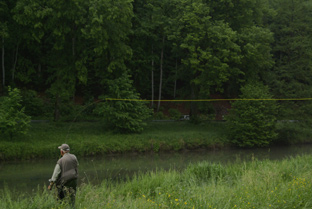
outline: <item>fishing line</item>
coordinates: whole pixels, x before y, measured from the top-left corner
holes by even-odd
[[[81,115],[82,112],[90,106],[91,106],[97,103],[103,102],[105,100],[97,100],[99,101],[95,101],[91,103],[86,105],[79,111],[71,122],[70,127],[68,129],[67,134],[65,138],[65,143],[67,143],[68,135],[69,137],[69,132],[71,129],[73,124],[76,120],[79,115]]]
[[[153,100],[135,99],[127,99],[109,98],[104,99],[107,101],[127,101],[146,102],[159,102],[157,101],[164,102],[207,102],[226,101],[303,101],[312,100],[312,98],[288,98],[284,99],[282,98],[280,99],[272,98],[264,99],[266,98],[261,99],[253,98],[248,99],[246,98],[240,98],[222,99],[206,99],[188,100]]]
[[[65,143],[67,143],[67,140],[69,136],[69,133],[71,129],[73,124],[77,119],[77,118],[84,110],[93,105],[98,103],[112,101],[119,101],[138,102],[159,102],[157,101],[164,102],[210,102],[229,101],[307,101],[312,100],[312,98],[278,98],[280,99],[272,98],[260,98],[262,99],[254,98],[249,98],[251,99],[244,98],[240,98],[220,99],[206,99],[182,100],[158,100],[138,99],[132,99],[112,98],[106,98],[104,99],[95,101],[89,104],[84,106],[76,115],[74,119],[72,120],[69,128],[68,129],[67,134],[65,138]]]

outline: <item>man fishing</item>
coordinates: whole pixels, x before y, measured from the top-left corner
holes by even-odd
[[[60,151],[62,157],[58,160],[53,173],[52,178],[48,181],[50,181],[50,186],[49,184],[48,189],[51,190],[54,184],[55,184],[58,191],[58,199],[62,201],[65,197],[69,199],[73,208],[75,204],[75,198],[77,185],[78,171],[78,161],[75,155],[69,153],[70,149],[69,145],[65,144],[63,144],[57,148],[61,150]]]

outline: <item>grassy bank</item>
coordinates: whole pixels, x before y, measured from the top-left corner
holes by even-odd
[[[76,208],[147,208],[218,208],[222,209],[227,208],[254,208],[258,209],[265,208],[276,208],[280,209],[293,208],[312,208],[312,155],[307,155],[280,161],[254,161],[247,163],[238,162],[231,165],[227,165],[211,164],[207,162],[200,163],[196,165],[191,165],[185,170],[180,173],[173,171],[160,171],[138,176],[128,181],[119,183],[105,182],[101,185],[97,186],[86,184],[80,187],[77,193]],[[0,208],[67,208],[63,205],[58,205],[52,193],[48,191],[41,192],[31,197],[19,196],[21,197],[13,199],[9,190],[1,191],[0,200]]]
[[[63,143],[67,143],[71,146],[72,152],[79,156],[109,154],[114,153],[137,152],[148,152],[177,151],[185,149],[192,149],[203,148],[212,149],[216,146],[222,146],[227,143],[226,138],[225,123],[209,122],[203,123],[199,125],[195,125],[188,122],[150,122],[142,134],[117,134],[105,129],[105,125],[100,122],[54,123],[49,123],[32,123],[29,132],[26,136],[15,136],[11,141],[8,137],[0,136],[1,143],[0,146],[0,160],[26,159],[35,158],[47,158],[54,157],[59,154],[56,147]]]

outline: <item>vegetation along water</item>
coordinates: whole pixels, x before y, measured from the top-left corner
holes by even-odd
[[[79,156],[93,155],[114,154],[132,152],[142,153],[147,152],[174,151],[179,151],[185,149],[192,149],[201,148],[212,149],[223,146],[227,142],[224,130],[224,124],[217,122],[205,123],[198,125],[183,121],[179,122],[150,122],[142,134],[121,134],[115,133],[105,128],[105,123],[99,121],[95,122],[85,122],[69,123],[65,122],[53,123],[32,123],[28,134],[13,138],[13,140],[7,140],[4,136],[0,136],[3,140],[0,145],[0,160],[26,159],[37,158],[53,158],[58,155],[56,148],[59,144],[66,143],[70,144],[72,148],[72,152]]]
[[[144,174],[138,174],[132,178],[122,182],[103,181],[101,185],[84,184],[80,186],[77,195],[76,208],[194,208],[287,208],[312,208],[312,155],[303,155],[279,161],[261,160],[253,159],[249,162],[237,162],[233,164],[224,165],[216,163],[203,162],[189,165],[185,170],[178,172],[173,170],[167,171],[160,170],[151,172]],[[0,208],[67,208],[66,203],[60,204],[55,201],[55,194],[44,189],[43,193],[40,189],[34,196],[30,196],[22,194],[16,198],[8,188],[0,191]]]
[[[91,156],[104,154],[178,152],[185,150],[203,149],[208,150],[232,146],[243,148],[267,147],[284,144],[290,145],[312,141],[312,66],[311,62],[312,46],[312,0],[250,0],[246,1],[178,0],[109,0],[82,0],[68,1],[34,0],[0,1],[0,41],[1,53],[0,96],[0,162],[43,158],[50,159],[58,155],[56,147],[64,142],[70,144],[73,152],[79,156]],[[229,166],[206,163],[191,165],[184,171],[159,171],[141,175],[122,183],[106,181],[100,186],[83,185],[78,192],[77,208],[176,208],[311,208],[311,156],[303,156],[280,162],[255,160],[249,163],[239,163]],[[22,195],[14,199],[10,190],[4,189],[1,195],[1,208],[46,208],[64,207],[55,204],[52,194],[47,191],[28,198]],[[49,121],[45,123],[30,123],[35,119]],[[170,120],[175,122],[155,122],[155,120]]]

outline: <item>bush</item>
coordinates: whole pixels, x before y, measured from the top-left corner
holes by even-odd
[[[26,115],[25,113],[25,109],[21,104],[22,99],[20,94],[20,90],[16,88],[12,89],[9,87],[9,91],[8,96],[6,96],[1,99],[0,108],[0,132],[5,134],[9,134],[12,140],[13,134],[26,134],[28,130],[30,121],[30,116]]]
[[[193,124],[196,124],[197,125],[201,123],[202,121],[201,117],[198,115],[191,115],[190,118],[189,122]]]
[[[277,110],[278,106],[277,107],[276,101],[265,99],[271,99],[272,97],[269,92],[268,87],[260,83],[256,83],[252,84],[248,84],[241,89],[242,95],[239,97],[246,100],[239,100],[234,102],[228,118],[228,121],[230,137],[232,143],[241,147],[261,147],[268,146],[277,136],[275,128]],[[248,100],[249,99],[260,99],[258,100]]]
[[[218,178],[221,178],[225,176],[226,174],[225,170],[227,170],[220,164],[210,163],[206,162],[202,162],[195,165],[189,165],[185,172],[192,176],[193,176],[198,180],[202,180],[206,181],[210,179],[211,180],[218,180]]]
[[[303,122],[299,121],[282,120],[278,122],[276,128],[277,126],[278,139],[274,142],[277,144],[285,144],[290,145],[288,144],[304,143],[309,141],[312,137],[311,129],[309,125]]]
[[[22,92],[22,99],[21,103],[25,108],[25,112],[27,115],[34,116],[40,116],[44,115],[44,104],[43,100],[39,98],[36,91],[30,90],[26,90]]]
[[[175,120],[179,120],[181,117],[181,112],[179,110],[170,108],[168,111],[171,119]]]
[[[59,109],[62,116],[60,119],[62,121],[75,121],[80,120],[84,118],[85,118],[85,114],[83,114],[83,106],[75,104],[72,100],[65,100],[60,104],[60,108]]]
[[[101,103],[96,107],[95,112],[99,115],[104,116],[104,119],[110,124],[111,128],[118,132],[125,133],[134,133],[143,132],[143,127],[147,124],[143,121],[151,116],[151,110],[146,106],[144,102],[138,101],[140,98],[138,93],[136,93],[132,86],[132,82],[129,77],[125,72],[122,76],[114,80],[108,80],[109,96],[103,96],[100,98],[106,102]],[[118,100],[105,100],[108,98],[115,98]]]
[[[153,115],[153,119],[158,120],[164,120],[168,118],[164,115],[164,113],[160,111],[159,112],[155,112]]]

